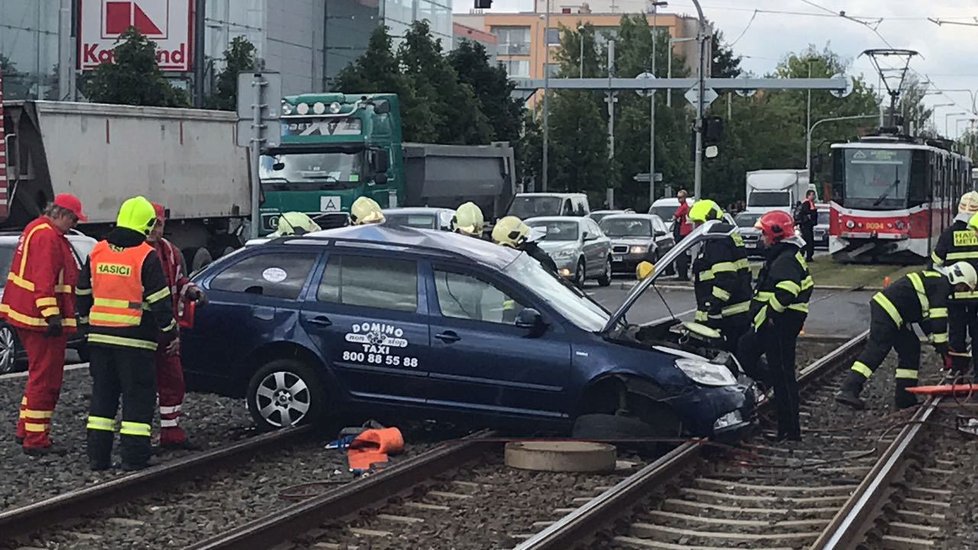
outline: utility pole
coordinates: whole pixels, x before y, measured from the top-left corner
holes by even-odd
[[[549,47],[547,33],[550,26],[550,9],[551,1],[547,0],[545,17],[543,42],[544,48],[544,57],[543,68],[544,72],[543,125],[542,179],[541,186],[541,192],[548,192],[549,150],[549,73],[548,69],[549,53]]]
[[[695,142],[694,187],[694,196],[698,199],[702,199],[702,167],[703,145],[703,120],[706,62],[706,41],[708,37],[706,31],[706,21],[699,0],[693,0],[698,13],[699,21],[698,37],[700,46],[699,53],[699,73],[697,81],[697,92],[698,102],[696,110],[696,116],[695,129],[696,133]]]
[[[193,103],[196,108],[202,108],[204,104],[204,94],[205,92],[204,81],[206,73],[206,52],[205,48],[206,32],[206,0],[197,0],[193,5],[195,6],[194,17],[194,49],[193,72],[194,76],[193,91]]]
[[[579,55],[580,72],[579,77],[582,78],[584,77],[584,33],[585,27],[582,25],[578,27],[580,47],[580,57]]]
[[[616,98],[616,92],[610,90],[607,95],[608,111],[608,154],[609,164],[613,162],[615,154],[614,123],[614,105]],[[609,40],[607,53],[608,59],[608,77],[610,82],[614,74],[614,64],[615,40]],[[607,209],[614,209],[614,194],[613,181],[609,180],[607,191]]]
[[[649,167],[649,192],[650,208],[655,199],[655,122],[656,105],[655,90],[651,90],[649,95],[650,101],[650,133],[649,142],[650,146]],[[661,6],[666,7],[669,3],[665,1],[652,1],[651,4],[653,17],[652,30],[652,49],[651,72],[654,78],[656,75],[656,62],[657,26],[657,9]],[[671,59],[671,51],[669,55]]]

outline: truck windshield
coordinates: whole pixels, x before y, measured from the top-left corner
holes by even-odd
[[[910,182],[911,151],[890,149],[846,149],[844,155],[845,170],[844,177],[844,189],[846,206],[853,208],[888,209],[905,207],[907,201]]]
[[[748,207],[786,207],[790,206],[790,199],[788,191],[752,191],[748,198]]]
[[[516,196],[509,209],[508,215],[516,216],[521,219],[544,216],[554,216],[561,215],[561,203],[562,199],[560,197],[538,196]]]
[[[262,181],[283,180],[288,183],[337,184],[359,183],[362,164],[362,152],[310,152],[308,153],[286,153],[261,156],[260,175]]]

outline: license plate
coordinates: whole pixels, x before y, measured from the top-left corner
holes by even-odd
[[[624,259],[622,255],[613,255],[612,258],[613,262],[620,262]]]

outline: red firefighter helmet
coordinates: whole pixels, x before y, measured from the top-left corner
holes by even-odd
[[[759,218],[755,224],[755,228],[760,229],[766,240],[773,243],[781,241],[795,236],[795,230],[793,218],[788,213],[779,210],[775,210],[766,213]]]

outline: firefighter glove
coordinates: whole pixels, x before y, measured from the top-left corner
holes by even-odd
[[[167,355],[172,356],[179,354],[180,348],[180,340],[178,336],[169,342],[166,346],[165,350]]]
[[[60,337],[63,333],[63,322],[62,317],[57,314],[46,319],[48,325],[44,334],[48,337]]]

